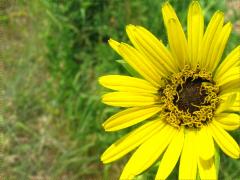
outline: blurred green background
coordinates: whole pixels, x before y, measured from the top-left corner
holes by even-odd
[[[115,61],[119,56],[108,46],[107,41],[110,37],[122,41],[129,42],[125,32],[125,26],[130,23],[141,25],[147,28],[160,38],[166,43],[166,36],[160,11],[163,0],[143,0],[139,1],[119,0],[26,0],[7,0],[1,2],[1,66],[2,70],[1,85],[3,89],[3,102],[0,119],[4,124],[1,131],[2,160],[0,176],[4,179],[65,179],[117,179],[123,167],[129,156],[109,165],[103,165],[99,158],[102,152],[113,142],[129,130],[112,133],[106,133],[101,126],[102,122],[118,109],[102,105],[99,98],[105,90],[97,84],[97,78],[102,75],[109,74],[127,74],[123,67]],[[206,23],[214,13],[218,8],[226,13],[226,19],[239,24],[239,12],[233,7],[239,7],[240,1],[202,1],[201,3],[205,13]],[[220,179],[236,179],[240,177],[240,165],[238,161],[229,158],[221,153]],[[186,17],[189,0],[170,0],[176,10],[186,30]],[[239,26],[236,24],[225,53],[227,53],[239,43]],[[154,178],[157,167],[155,166],[136,179]],[[239,141],[240,134],[236,132],[231,134]],[[176,179],[177,171],[176,169],[169,179]]]

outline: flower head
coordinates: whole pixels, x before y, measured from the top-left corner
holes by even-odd
[[[162,12],[165,25],[167,31],[169,48],[168,48],[145,28],[128,24],[126,31],[134,47],[127,44],[110,39],[109,44],[128,64],[138,72],[141,78],[118,75],[111,75],[100,77],[98,82],[105,87],[117,91],[103,95],[102,99],[103,103],[113,106],[125,107],[126,109],[114,115],[104,122],[103,126],[106,131],[116,131],[144,121],[143,124],[113,144],[103,153],[101,160],[105,163],[109,163],[118,159],[136,149],[124,168],[120,179],[130,179],[146,170],[156,161],[161,160],[156,177],[156,179],[166,179],[179,160],[179,179],[195,179],[198,170],[201,179],[217,179],[216,165],[214,160],[216,149],[215,143],[221,148],[224,153],[235,159],[239,158],[239,146],[227,131],[238,129],[240,124],[239,112],[240,108],[240,60],[240,46],[236,47],[222,62],[221,59],[232,28],[231,22],[224,24],[224,14],[219,11],[215,13],[204,32],[204,19],[200,5],[197,1],[193,1],[189,6],[187,30],[187,39],[179,20],[174,10],[168,2],[163,5]]]

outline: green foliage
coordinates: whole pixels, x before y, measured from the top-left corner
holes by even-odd
[[[167,44],[167,38],[160,11],[164,1],[154,0],[131,1],[125,0],[46,0],[32,1],[22,0],[16,1],[12,0],[5,6],[4,15],[0,19],[4,24],[4,31],[8,40],[6,44],[10,48],[2,53],[4,57],[4,63],[6,67],[5,73],[8,79],[3,80],[7,105],[3,110],[3,117],[5,121],[3,146],[4,150],[3,176],[18,179],[44,178],[91,179],[117,179],[128,157],[109,165],[103,166],[99,158],[101,154],[110,144],[123,135],[125,131],[113,133],[106,133],[101,126],[102,122],[115,112],[117,108],[107,107],[101,103],[100,97],[104,90],[98,85],[97,78],[102,75],[109,74],[127,74],[126,70],[115,60],[120,58],[109,46],[107,42],[110,37],[120,41],[129,42],[125,32],[125,25],[130,24],[142,25],[147,28]],[[220,179],[233,179],[239,177],[239,172],[235,172],[239,167],[239,163],[221,154]],[[220,9],[225,10],[225,1],[200,1],[204,9],[207,23],[215,10]],[[175,7],[186,32],[186,10],[190,1],[169,0]],[[138,177],[138,179],[154,178],[157,169],[156,165],[149,171]],[[227,52],[239,43],[237,35],[233,32]],[[176,167],[170,179],[174,179],[178,176]],[[239,133],[234,133],[235,139],[239,138]]]

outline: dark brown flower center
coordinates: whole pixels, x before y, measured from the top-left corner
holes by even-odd
[[[166,80],[165,85],[159,91],[160,103],[163,104],[163,114],[167,123],[177,128],[184,126],[187,128],[200,128],[204,125],[212,120],[215,110],[220,100],[218,96],[219,87],[215,85],[211,75],[207,72],[198,68],[196,70],[192,70],[190,67],[186,66],[182,71],[172,75],[170,80]]]
[[[204,100],[207,95],[205,90],[202,87],[202,82],[210,82],[201,78],[198,78],[194,80],[192,78],[188,78],[184,84],[177,87],[178,96],[174,96],[174,103],[179,109],[192,114],[193,112],[198,111],[200,106],[205,105],[209,105],[209,103],[204,103]]]

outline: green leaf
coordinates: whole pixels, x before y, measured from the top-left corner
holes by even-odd
[[[115,60],[120,64],[126,69],[129,74],[135,77],[141,77],[141,75],[136,71],[127,63],[123,60]]]

